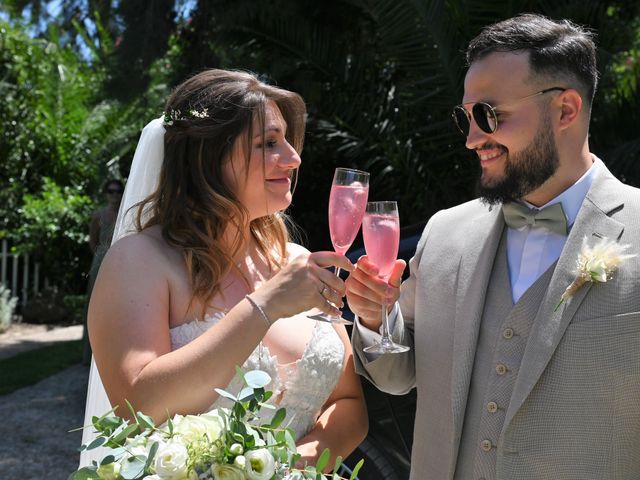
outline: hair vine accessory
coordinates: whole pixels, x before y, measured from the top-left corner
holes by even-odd
[[[588,238],[584,237],[582,247],[577,260],[576,277],[570,285],[566,288],[554,310],[557,311],[560,306],[571,297],[587,282],[598,283],[604,283],[611,278],[613,273],[623,261],[635,257],[635,254],[622,254],[631,246],[618,244],[614,240],[603,238],[591,248],[587,243]]]
[[[209,109],[205,108],[201,110],[191,109],[183,114],[180,110],[176,110],[170,109],[167,111],[163,112],[163,121],[164,125],[171,126],[176,121],[184,121],[196,119],[201,119],[208,118],[208,110]]]

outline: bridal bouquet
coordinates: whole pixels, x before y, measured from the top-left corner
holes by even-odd
[[[158,428],[150,417],[136,411],[128,404],[136,423],[131,423],[113,414],[114,410],[101,417],[93,417],[92,424],[100,436],[80,449],[93,449],[101,446],[109,448],[108,454],[97,464],[79,469],[69,476],[67,480],[132,480],[136,479],[159,480],[266,480],[339,479],[337,472],[341,464],[339,456],[330,475],[321,474],[327,465],[330,455],[328,448],[320,456],[316,465],[298,469],[294,467],[301,456],[296,453],[295,434],[290,428],[280,428],[286,414],[283,408],[277,409],[269,423],[261,424],[257,413],[262,408],[276,409],[268,401],[273,394],[264,388],[272,380],[266,372],[255,370],[245,373],[238,369],[246,386],[235,396],[221,389],[216,389],[218,394],[233,401],[232,409],[218,408],[199,415],[176,415]],[[355,479],[363,461],[361,460],[354,469],[350,479]]]

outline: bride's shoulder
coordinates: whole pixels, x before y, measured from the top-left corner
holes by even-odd
[[[104,261],[115,261],[124,262],[133,267],[142,263],[152,262],[162,264],[177,254],[173,250],[163,239],[159,228],[152,227],[139,232],[130,234],[120,239],[113,244],[108,251]]]
[[[286,248],[289,261],[290,260],[299,256],[304,255],[309,255],[310,251],[304,247],[298,244],[292,242],[288,242]]]

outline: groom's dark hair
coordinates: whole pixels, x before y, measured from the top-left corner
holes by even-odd
[[[480,34],[471,41],[466,52],[466,59],[468,65],[494,52],[528,52],[531,71],[536,78],[565,82],[562,87],[575,88],[590,107],[597,87],[598,77],[596,62],[596,48],[593,40],[594,33],[567,20],[553,20],[537,14],[522,14],[485,27]]]

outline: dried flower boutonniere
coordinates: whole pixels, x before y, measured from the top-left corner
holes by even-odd
[[[613,273],[618,267],[622,261],[637,256],[634,254],[622,254],[631,246],[618,244],[613,240],[603,238],[591,248],[587,243],[588,238],[586,236],[583,240],[581,251],[578,257],[576,277],[570,285],[566,288],[554,310],[555,311],[568,299],[576,293],[586,282],[603,283],[610,279]]]

